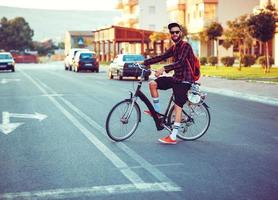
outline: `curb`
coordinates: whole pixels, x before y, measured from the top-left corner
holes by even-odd
[[[278,106],[278,98],[275,98],[263,96],[254,95],[238,92],[233,91],[229,90],[213,88],[209,87],[201,86],[202,90],[206,92],[218,94],[227,96],[232,97],[248,100],[256,102],[268,104],[269,105]]]

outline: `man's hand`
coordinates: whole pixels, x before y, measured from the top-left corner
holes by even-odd
[[[163,66],[162,68],[158,69],[155,73],[155,76],[158,77],[162,75],[165,70]]]
[[[137,61],[138,64],[143,65],[144,65],[144,61]]]

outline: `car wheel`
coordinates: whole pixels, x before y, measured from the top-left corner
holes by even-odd
[[[118,70],[117,74],[119,78],[120,81],[121,79],[122,81],[123,77],[119,71]]]
[[[14,72],[15,72],[15,68],[12,68],[11,71]]]
[[[108,75],[109,79],[113,79],[113,76],[111,71],[109,71]]]

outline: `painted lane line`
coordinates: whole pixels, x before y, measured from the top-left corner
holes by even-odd
[[[158,180],[161,182],[166,182],[171,183],[171,187],[175,188],[175,190],[181,190],[181,188],[177,185],[164,174],[138,154],[126,145],[123,143],[115,143],[115,145],[119,147],[121,149],[133,159],[138,162],[138,163]],[[103,134],[106,135],[106,130],[96,122],[66,99],[62,97],[57,97],[60,99],[70,108],[74,111],[82,118],[86,121],[93,127],[99,131]],[[40,82],[41,84],[49,90],[54,93],[56,93],[55,91],[45,84]],[[166,188],[160,188],[163,190],[169,190]]]
[[[19,199],[23,200],[38,199],[64,199],[77,198],[92,197],[105,195],[120,194],[139,192],[152,192],[161,191],[161,187],[167,188],[168,183],[162,182],[164,183],[145,183],[127,184],[117,185],[99,186],[89,187],[73,188],[69,188],[49,190],[34,191],[28,192],[8,193],[0,194],[0,199],[3,200]],[[173,188],[168,188],[171,189]],[[169,190],[172,191],[174,190]]]
[[[134,184],[137,183],[144,183],[144,182],[135,172],[130,169],[129,168],[127,164],[123,161],[112,151],[105,145],[99,140],[86,128],[69,112],[53,97],[51,96],[47,96],[52,103],[63,113],[68,120],[72,122],[72,124],[78,128],[95,146],[101,152],[114,164],[126,178]],[[46,90],[35,81],[32,77],[25,73],[25,72],[21,71],[25,77],[26,76],[43,94],[48,94]]]

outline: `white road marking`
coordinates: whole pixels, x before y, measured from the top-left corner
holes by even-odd
[[[14,113],[10,113],[10,117],[22,118],[37,119],[40,121],[41,121],[47,118],[49,116],[35,112],[35,114],[24,114]]]
[[[0,199],[6,200],[17,199],[25,200],[36,199],[68,199],[72,198],[93,197],[103,195],[122,194],[126,193],[141,192],[150,192],[161,191],[161,187],[167,189],[166,191],[180,191],[176,189],[178,188],[169,187],[170,184],[166,182],[160,183],[142,183],[128,184],[118,185],[98,186],[90,187],[72,188],[68,188],[49,190],[34,191],[28,192],[8,193],[0,194]]]
[[[5,134],[7,135],[11,133],[13,131],[18,127],[23,124],[25,123],[10,123],[10,113],[8,112],[2,112],[2,124],[0,124],[0,131]]]
[[[171,183],[172,188],[173,187],[177,188],[182,189],[178,186],[165,175],[150,163],[143,158],[138,154],[123,143],[118,143],[114,144],[116,145],[129,155],[132,159],[136,160],[138,163],[158,180],[161,182],[166,182]],[[82,118],[86,121],[93,127],[100,131],[104,136],[106,132],[105,129],[96,122],[66,99],[62,97],[57,97],[60,99],[70,108],[74,111]],[[45,84],[40,81],[39,81],[44,87],[54,93],[56,93],[56,92]],[[160,189],[164,190],[164,187]]]
[[[3,78],[0,82],[1,84],[5,84],[11,82],[17,82],[21,80],[19,79],[9,79]]]
[[[72,124],[76,126],[99,150],[101,152],[114,164],[126,178],[134,184],[139,183],[144,183],[144,181],[134,172],[130,169],[129,168],[127,164],[123,161],[112,151],[104,144],[99,140],[84,126],[69,112],[53,97],[51,96],[47,96],[52,103],[72,122]],[[32,77],[25,73],[25,72],[21,71],[25,77],[26,76],[43,94],[48,94],[46,90],[35,81]]]

